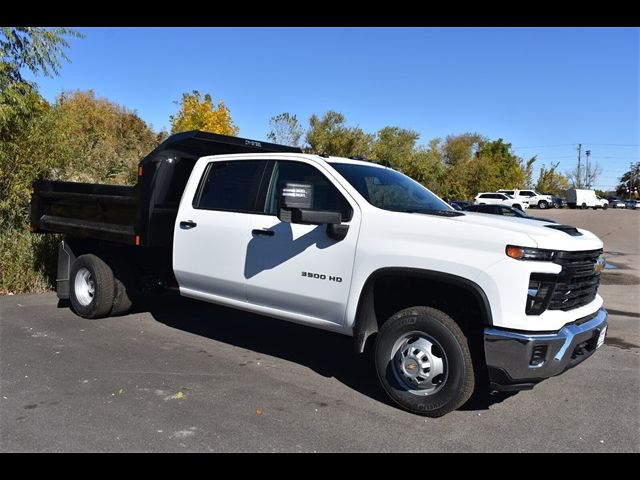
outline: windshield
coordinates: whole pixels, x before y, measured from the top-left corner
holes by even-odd
[[[409,177],[391,169],[365,165],[341,163],[330,163],[371,205],[385,210],[415,213],[451,212],[453,214],[459,213],[423,186]]]

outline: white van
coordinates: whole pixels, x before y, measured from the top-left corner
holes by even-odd
[[[594,209],[602,208],[603,209],[607,209],[609,205],[608,201],[598,198],[594,190],[582,189],[568,189],[566,192],[566,201],[569,208],[580,208],[585,209],[590,207]]]

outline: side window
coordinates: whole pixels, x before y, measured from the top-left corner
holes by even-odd
[[[508,199],[508,197],[504,195],[498,194],[497,194],[493,197],[500,200],[504,200]]]
[[[212,162],[206,170],[193,203],[194,208],[252,213],[261,213],[256,208],[256,199],[264,170],[266,166],[267,161],[234,161],[230,162]]]
[[[520,191],[520,196],[529,197],[533,196],[536,194],[532,191],[522,191],[521,193]]]
[[[512,190],[506,190],[504,191],[501,192],[504,193],[511,195],[514,195],[514,191]]]
[[[490,196],[486,194],[483,194],[479,196],[479,198],[484,199],[488,198]]]
[[[326,178],[324,174],[314,167],[310,165],[300,162],[288,161],[278,161],[274,168],[270,189],[267,199],[266,213],[273,215],[277,215],[278,203],[278,192],[280,187],[287,182],[294,182],[298,181],[312,183],[314,187],[314,210],[324,210],[337,211],[341,212],[343,221],[350,220],[353,212],[349,203],[331,182]]]

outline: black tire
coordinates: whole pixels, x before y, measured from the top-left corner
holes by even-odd
[[[542,200],[538,202],[538,208],[543,209],[549,208],[548,207],[548,202]]]
[[[581,206],[581,209],[586,210],[588,208],[586,204],[587,203],[583,203]]]
[[[110,312],[113,305],[115,294],[115,281],[113,273],[110,267],[100,258],[92,254],[86,254],[78,257],[74,262],[71,269],[69,282],[70,292],[70,300],[71,306],[75,313],[84,318],[101,318],[107,316]],[[93,287],[93,294],[88,294],[85,292],[77,291],[77,287],[82,288],[82,276],[88,271],[89,277]]]
[[[376,338],[375,355],[376,369],[380,383],[391,399],[403,408],[414,413],[430,417],[439,417],[458,408],[468,400],[474,391],[475,377],[468,341],[457,323],[449,316],[434,308],[418,306],[405,309],[397,313],[384,323]],[[432,346],[431,351],[444,365],[442,374],[433,377],[440,380],[432,393],[422,394],[411,391],[411,386],[402,379],[400,361],[396,353],[404,349],[404,342],[412,343],[414,337],[420,339],[425,338]]]
[[[607,205],[609,204],[604,204],[602,208],[604,209],[602,210],[607,210],[609,206]]]
[[[130,267],[122,261],[117,261],[112,263],[113,267],[115,287],[113,304],[110,312],[110,316],[115,316],[126,315],[130,310],[133,305],[133,302],[136,295],[136,287]]]

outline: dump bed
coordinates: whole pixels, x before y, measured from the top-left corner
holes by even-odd
[[[128,244],[135,244],[137,205],[137,186],[125,186],[55,181],[39,180],[34,183],[34,191],[31,204],[32,214],[32,230],[39,232],[56,232],[72,236],[85,237]]]
[[[60,233],[73,237],[93,239],[139,246],[162,247],[171,245],[174,225],[181,197],[194,165],[199,158],[207,155],[262,152],[302,152],[299,148],[236,137],[227,136],[198,131],[191,131],[172,135],[140,162],[138,168],[138,183],[134,186],[125,186],[55,181],[41,179],[34,182],[31,204],[31,231],[43,233]]]

